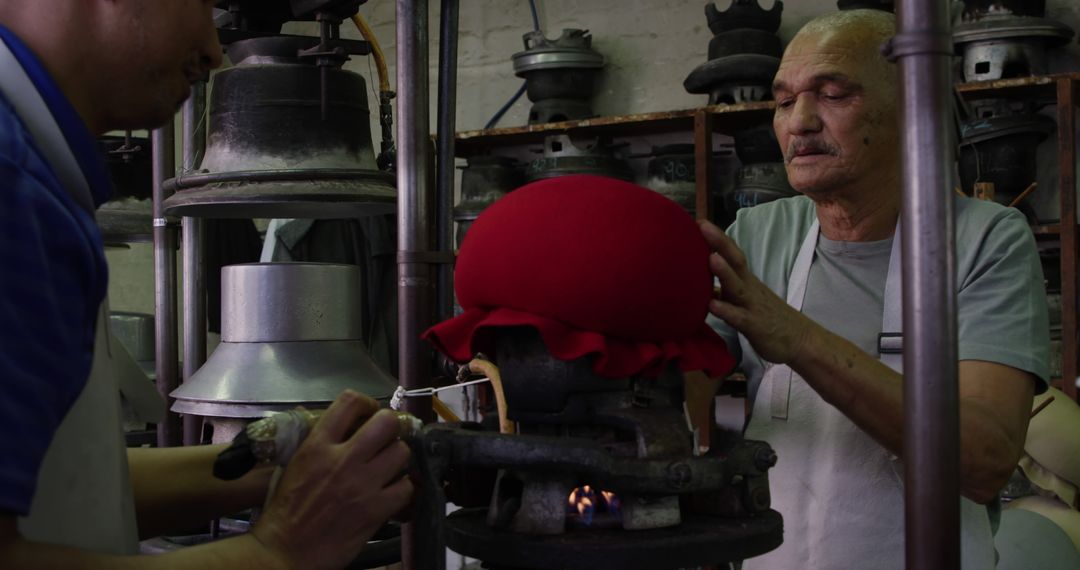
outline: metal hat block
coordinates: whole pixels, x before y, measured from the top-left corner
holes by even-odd
[[[361,335],[360,269],[352,265],[307,263],[257,263],[227,266],[222,269],[222,342],[204,365],[186,382],[170,394],[176,399],[172,408],[175,412],[214,417],[252,418],[302,405],[309,407],[327,407],[344,389],[351,389],[378,399],[390,398],[398,382],[377,366],[365,350]]]
[[[361,75],[338,68],[321,68],[296,54],[317,44],[319,38],[267,37],[240,41],[229,46],[229,56],[237,65],[214,75],[209,103],[209,133],[205,157],[198,172],[185,173],[165,182],[166,189],[177,191],[164,202],[167,215],[228,218],[278,217],[343,218],[390,213],[396,209],[395,176],[377,168],[370,130],[366,83]],[[324,121],[321,114],[324,80],[328,118]]]

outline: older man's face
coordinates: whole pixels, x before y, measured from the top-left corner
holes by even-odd
[[[794,189],[810,195],[856,190],[874,182],[874,178],[890,171],[897,165],[897,120],[889,71],[873,52],[875,46],[861,45],[858,39],[831,34],[798,35],[787,50],[774,81],[773,89],[777,107],[774,117],[774,127],[783,153],[789,180]]]
[[[112,15],[113,38],[108,42],[113,48],[103,72],[110,74],[111,105],[112,111],[110,128],[145,128],[158,126],[171,118],[190,93],[191,84],[222,63],[222,55],[212,17],[213,0],[118,0]]]

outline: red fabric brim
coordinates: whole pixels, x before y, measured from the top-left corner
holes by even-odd
[[[485,309],[473,308],[454,318],[433,326],[422,336],[449,357],[459,363],[467,362],[478,352],[491,351],[489,329],[500,327],[530,326],[538,330],[549,352],[556,358],[566,361],[593,355],[593,371],[602,377],[619,378],[635,375],[654,376],[659,374],[668,362],[675,361],[682,372],[702,370],[711,378],[722,377],[731,371],[735,363],[723,339],[702,320],[700,327],[691,336],[679,341],[650,342],[613,338],[594,332],[575,329],[560,321],[537,315],[506,308]]]

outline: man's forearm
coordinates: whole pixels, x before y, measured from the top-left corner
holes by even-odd
[[[17,538],[0,541],[0,568],[63,568],[69,570],[170,570],[185,568],[196,570],[286,569],[286,563],[251,535],[241,536],[197,546],[183,548],[167,554],[144,556],[120,556],[95,553],[68,547],[36,543]]]
[[[993,498],[1012,472],[1023,444],[1026,423],[1024,413],[1030,407],[1032,384],[1026,374],[999,364],[979,361],[961,361],[959,370],[960,392],[960,461],[962,494],[978,502],[987,502]],[[903,377],[880,361],[864,352],[853,344],[814,323],[805,348],[790,365],[826,401],[841,411],[859,427],[895,455],[901,456],[903,448]]]
[[[149,448],[128,449],[128,456],[137,512],[140,537],[153,537],[165,532],[187,529],[205,523],[214,518],[233,513],[261,504],[265,497],[272,469],[260,467],[236,481],[223,481],[212,477],[212,466],[215,458],[226,446],[215,445],[159,449]]]
[[[805,345],[789,366],[798,374],[827,402],[841,411],[859,427],[892,453],[900,455],[903,445],[903,377],[876,358],[872,357],[847,340],[827,330],[816,323],[812,323]]]

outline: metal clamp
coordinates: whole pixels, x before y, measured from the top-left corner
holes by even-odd
[[[450,251],[397,251],[397,263],[430,264],[454,264],[456,260],[456,255]]]
[[[946,31],[931,31],[899,33],[887,41],[881,46],[881,52],[884,57],[891,62],[896,62],[898,58],[916,55],[940,55],[955,56],[951,34]]]

